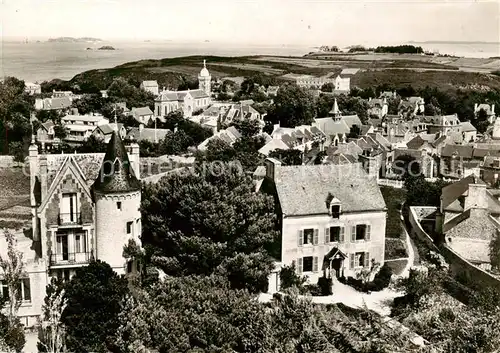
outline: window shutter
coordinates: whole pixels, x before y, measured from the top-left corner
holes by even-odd
[[[345,227],[340,227],[340,229],[339,242],[343,243],[345,240]]]
[[[303,245],[303,230],[299,230],[298,241],[298,245],[299,247]]]
[[[371,231],[371,226],[369,225],[366,226],[365,240],[369,241],[370,239],[371,233],[370,235]]]
[[[302,271],[303,267],[303,258],[298,258],[297,263],[298,263],[297,272],[298,274],[302,274],[303,270]]]
[[[319,229],[314,229],[313,241],[313,245],[317,245],[319,240]]]
[[[349,254],[350,260],[350,268],[353,269],[354,269],[355,265],[355,255],[353,254]]]
[[[328,244],[330,241],[330,228],[328,227],[326,228],[325,229],[325,244]]]
[[[313,257],[313,272],[318,272],[318,257]]]
[[[369,252],[365,252],[364,261],[364,267],[369,267],[370,263]]]
[[[351,242],[355,242],[356,240],[356,226],[352,226],[351,229]]]

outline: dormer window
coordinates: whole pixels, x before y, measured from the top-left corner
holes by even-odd
[[[333,204],[335,205],[331,205],[331,214],[332,218],[338,219],[340,216],[341,208],[339,204]]]

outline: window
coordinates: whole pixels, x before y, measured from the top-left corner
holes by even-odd
[[[121,210],[122,208],[122,203],[121,202],[117,202],[116,205],[118,210]]]
[[[298,259],[298,273],[307,272],[317,272],[318,270],[318,257],[308,256],[301,258]]]
[[[371,228],[369,225],[363,224],[359,224],[357,225],[352,227],[351,232],[351,241],[357,241],[366,240],[364,241],[370,240],[370,234]]]
[[[133,263],[132,261],[128,261],[127,264],[127,273],[131,273],[133,268]]]
[[[133,222],[127,222],[126,226],[127,228],[127,234],[132,234],[132,232]]]
[[[334,242],[344,242],[344,227],[336,226],[331,226],[333,227],[326,228],[325,237],[325,243]]]
[[[319,234],[318,229],[309,228],[311,229],[307,229],[301,230],[299,231],[298,242],[298,246],[302,246],[306,244],[317,245],[318,243],[318,236]]]
[[[313,243],[314,233],[314,229],[305,229],[304,232],[304,239],[303,244],[311,244]]]
[[[312,272],[313,270],[313,258],[312,256],[308,256],[303,258],[303,272]]]
[[[370,256],[368,252],[355,252],[357,253],[350,254],[350,267],[351,269],[363,267],[369,267],[370,265]]]
[[[340,215],[340,205],[332,205],[331,208],[331,212],[332,218],[336,218],[338,219]]]
[[[64,223],[71,222],[76,222],[77,220],[77,212],[76,214],[77,206],[77,200],[76,193],[65,193],[63,195],[61,207],[61,218]]]
[[[18,286],[18,291],[19,299],[23,301],[31,301],[31,294],[30,279],[28,278],[22,278]],[[0,296],[7,300],[9,299],[9,291],[8,286],[6,282],[0,280]]]
[[[80,233],[75,235],[75,252],[78,253],[85,253],[86,251],[86,233]]]

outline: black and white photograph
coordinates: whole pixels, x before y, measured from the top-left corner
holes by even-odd
[[[0,353],[500,353],[500,0],[1,0],[0,15]]]

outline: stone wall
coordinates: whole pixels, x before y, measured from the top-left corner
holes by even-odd
[[[433,212],[432,209],[436,210],[436,207],[410,207],[409,220],[412,227],[411,231],[412,235],[416,236],[432,249],[441,253],[449,265],[454,277],[468,286],[476,288],[480,288],[484,289],[493,287],[500,290],[500,279],[495,277],[489,273],[471,263],[462,257],[445,244],[438,246],[435,245],[430,235],[424,231],[420,224],[420,215],[427,215]]]

